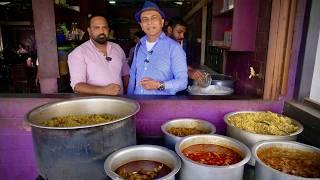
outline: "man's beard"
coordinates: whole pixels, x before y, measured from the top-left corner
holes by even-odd
[[[177,39],[177,42],[181,43],[183,40],[184,39]]]
[[[94,41],[100,44],[105,44],[107,41],[107,36],[105,34],[101,34],[99,35],[93,39]]]

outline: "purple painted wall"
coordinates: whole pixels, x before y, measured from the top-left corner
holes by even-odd
[[[264,80],[266,65],[268,45],[269,29],[270,24],[271,10],[272,0],[267,0],[265,1],[259,1],[258,6],[259,4],[257,15],[258,19],[257,26],[254,32],[249,32],[255,34],[255,48],[253,48],[254,52],[227,52],[226,70],[226,74],[230,75],[236,79],[236,91],[240,94],[252,96],[263,97]],[[256,77],[249,79],[249,67],[253,67],[256,73],[262,75],[261,77]],[[239,34],[237,36],[246,38],[247,37]],[[245,41],[243,38],[239,43]],[[236,34],[233,35],[236,36]]]
[[[32,144],[32,140],[31,133],[24,130],[22,125],[24,114],[34,107],[53,100],[54,99],[39,99],[37,102],[32,99],[5,99],[1,98],[0,103],[0,144],[0,179],[13,180],[26,180],[30,179],[34,180],[37,174]]]
[[[232,27],[232,44],[230,49],[236,51],[254,51],[256,47],[255,41],[256,37],[251,34],[256,34],[258,13],[258,5],[261,0],[260,1],[256,0],[242,0],[240,1],[233,1],[235,2],[234,15]]]
[[[256,35],[255,37],[257,26],[258,14],[258,10],[259,0],[248,0],[234,1],[234,8],[230,11],[222,12],[224,0],[214,0],[212,10],[212,40],[216,41],[220,41],[224,39],[224,31],[228,30],[232,30],[232,41],[230,49],[232,51],[255,51],[255,45]]]

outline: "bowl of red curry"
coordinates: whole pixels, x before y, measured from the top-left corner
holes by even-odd
[[[177,153],[181,158],[183,163],[182,167],[180,171],[180,178],[184,180],[193,180],[197,179],[201,176],[201,180],[205,180],[218,179],[224,180],[228,179],[237,180],[237,179],[242,180],[243,178],[244,165],[248,162],[251,156],[250,150],[247,146],[240,142],[232,138],[220,135],[212,134],[206,135],[197,135],[189,136],[184,138],[176,144],[175,149]]]

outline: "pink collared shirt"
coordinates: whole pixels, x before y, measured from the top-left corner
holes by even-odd
[[[105,56],[95,46],[91,40],[87,41],[72,51],[68,56],[68,62],[71,82],[71,86],[74,90],[75,85],[80,82],[87,83],[92,85],[105,86],[111,83],[119,84],[121,87],[121,95],[123,92],[123,87],[122,76],[129,75],[129,67],[126,61],[126,57],[124,52],[118,44],[108,41],[106,48],[107,48],[107,56],[111,58],[111,61],[107,61]]]

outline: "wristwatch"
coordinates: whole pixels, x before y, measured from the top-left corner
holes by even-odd
[[[160,81],[160,86],[159,84],[158,90],[165,90],[165,85],[163,81]]]

